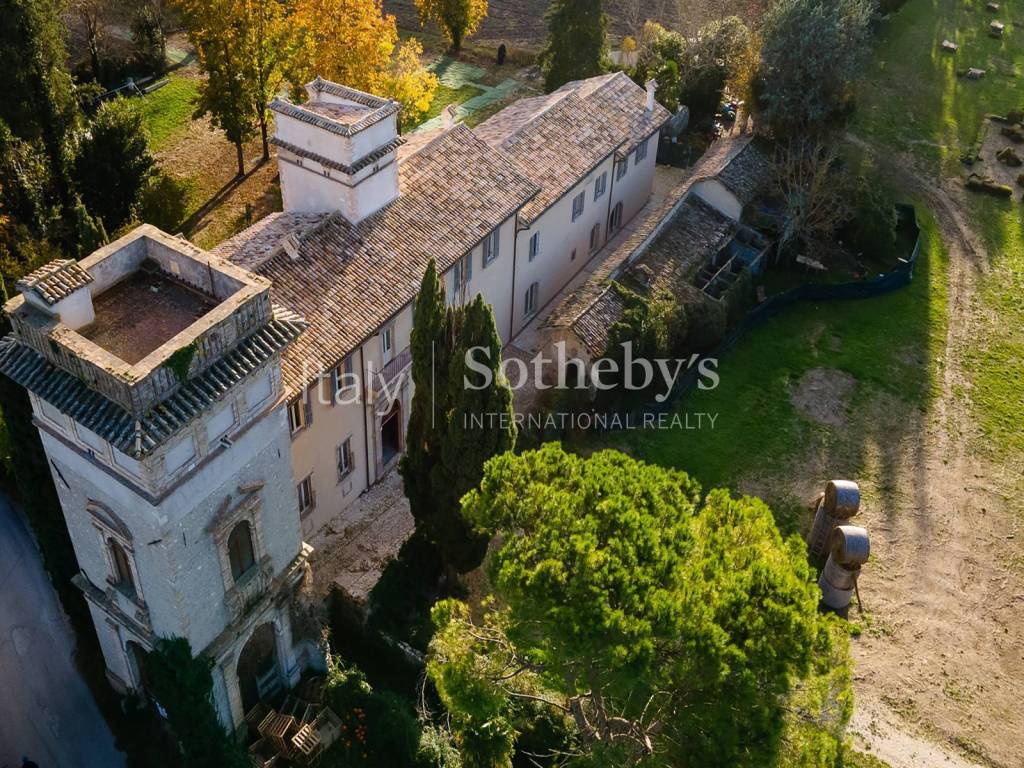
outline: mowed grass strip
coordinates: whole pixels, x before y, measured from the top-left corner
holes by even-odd
[[[187,131],[191,123],[200,81],[196,78],[173,73],[168,76],[168,84],[153,92],[140,98],[143,119],[149,134],[149,140],[152,151],[159,152],[172,144],[178,138]]]

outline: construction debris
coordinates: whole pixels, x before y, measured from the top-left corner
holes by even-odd
[[[1004,30],[1004,23],[997,21],[991,21],[989,29],[989,35],[997,38],[1002,37]]]
[[[985,70],[977,68],[970,68],[963,74],[967,79],[976,80],[983,78],[987,72]]]
[[[993,2],[988,2],[986,6],[986,10],[993,12],[997,12],[1000,7],[999,3]]]
[[[947,39],[942,41],[941,46],[942,50],[946,52],[953,53],[958,50],[958,45],[955,43]]]

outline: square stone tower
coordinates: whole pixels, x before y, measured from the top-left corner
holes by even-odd
[[[181,636],[214,662],[214,697],[224,726],[237,729],[247,709],[296,683],[304,667],[323,665],[315,638],[300,638],[292,619],[293,598],[306,573],[310,547],[302,542],[280,372],[280,354],[307,326],[300,317],[271,305],[269,281],[149,226],[143,226],[80,261],[54,261],[29,275],[17,285],[21,293],[4,305],[15,330],[0,342],[0,371],[27,389],[81,571],[74,580],[88,601],[111,681],[122,690],[143,690],[140,652],[151,650],[156,638]]]

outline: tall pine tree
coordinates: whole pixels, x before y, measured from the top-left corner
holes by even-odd
[[[547,92],[553,91],[570,81],[601,75],[607,69],[607,38],[608,18],[604,11],[603,0],[554,0],[544,16],[550,30],[548,40],[539,57]]]

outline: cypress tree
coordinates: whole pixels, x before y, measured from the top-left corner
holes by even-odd
[[[544,15],[549,28],[548,40],[538,59],[545,77],[545,88],[547,92],[553,91],[570,81],[601,75],[607,69],[607,40],[608,18],[604,11],[602,0],[554,0]]]
[[[436,541],[447,564],[459,572],[467,572],[479,566],[486,552],[489,536],[477,532],[461,513],[461,498],[478,486],[483,476],[484,465],[490,457],[513,450],[516,438],[512,391],[501,373],[501,344],[491,307],[478,294],[475,300],[463,309],[458,341],[447,375],[451,413],[441,442],[441,461],[433,472],[434,499],[441,519]],[[486,365],[490,371],[489,379],[466,369],[466,359],[471,350],[475,361]]]
[[[448,387],[438,386],[436,371],[447,371],[451,353],[450,325],[453,319],[446,305],[444,290],[438,276],[433,258],[426,269],[416,303],[410,345],[412,356],[411,376],[415,387],[406,435],[406,452],[400,462],[399,468],[405,493],[418,529],[428,528],[434,505],[431,484],[431,471],[440,458],[440,429],[448,415]]]
[[[448,572],[467,572],[481,564],[489,538],[480,534],[461,516],[460,497],[477,486],[482,476],[484,463],[492,456],[512,449],[515,441],[511,390],[499,374],[501,345],[491,308],[479,296],[467,307],[448,308],[434,261],[429,262],[417,300],[411,339],[412,377],[415,388],[406,437],[406,453],[400,464],[400,472],[418,532],[436,546]],[[491,368],[491,384],[477,391],[464,386],[466,351],[481,346],[490,354],[478,353],[475,359]],[[483,429],[469,420],[471,414],[506,414],[505,420],[485,421]]]

